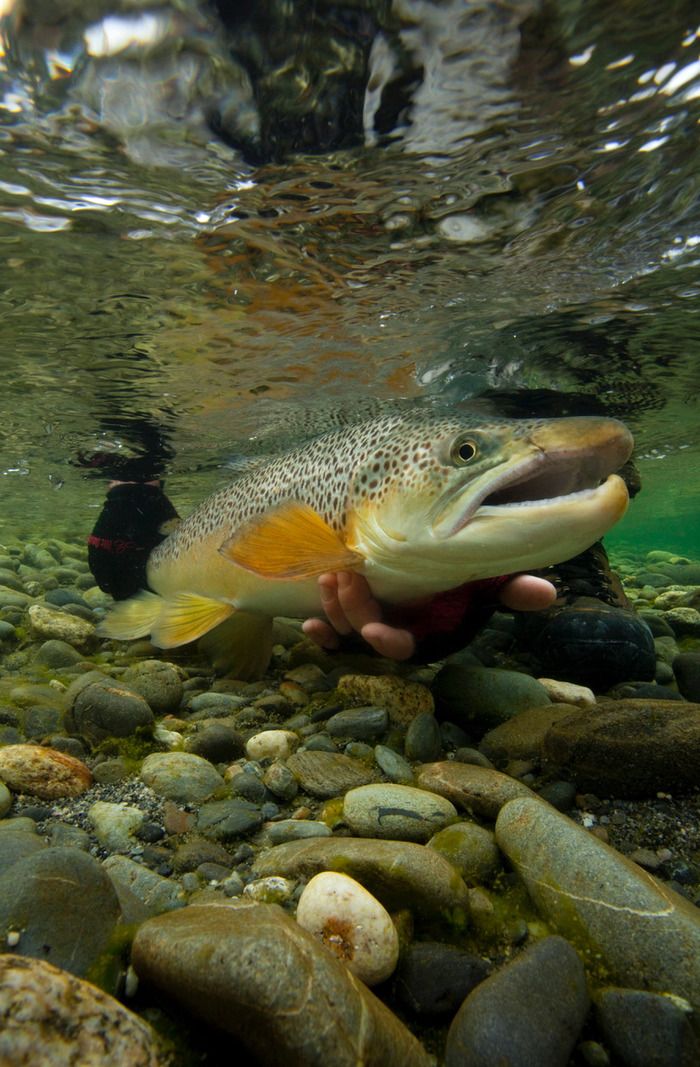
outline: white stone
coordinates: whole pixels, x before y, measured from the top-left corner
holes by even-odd
[[[34,604],[29,607],[28,614],[30,626],[36,635],[45,639],[58,639],[79,648],[95,640],[95,627],[90,623],[80,618],[41,604]]]
[[[546,690],[548,695],[553,703],[564,703],[582,707],[593,706],[596,702],[596,696],[590,688],[580,685],[556,679],[546,678],[538,678],[537,680]]]
[[[246,742],[246,753],[249,758],[257,760],[266,759],[285,759],[295,750],[299,742],[299,738],[294,732],[286,730],[269,730],[254,735]]]
[[[379,901],[360,884],[345,874],[333,872],[321,872],[311,879],[299,898],[296,917],[299,924],[314,936],[368,986],[382,982],[392,974],[398,961],[399,943],[397,931],[388,913]]]
[[[144,814],[139,808],[122,803],[114,803],[98,801],[91,805],[88,812],[88,817],[99,843],[114,852],[126,852],[135,845],[133,835],[142,826],[144,819]]]

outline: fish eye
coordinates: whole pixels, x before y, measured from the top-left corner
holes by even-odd
[[[471,439],[462,439],[456,441],[452,449],[452,460],[457,465],[463,465],[469,463],[478,456],[478,447],[475,441]]]

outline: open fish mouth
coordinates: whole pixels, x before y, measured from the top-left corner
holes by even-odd
[[[596,493],[602,498],[621,480],[612,473],[619,469],[632,452],[632,437],[622,424],[611,420],[607,423],[608,437],[591,444],[573,445],[558,440],[551,448],[549,440],[538,441],[536,433],[531,440],[533,448],[528,455],[486,478],[480,487],[474,484],[458,486],[442,504],[433,526],[436,536],[441,539],[454,536],[476,517],[494,516],[507,510],[526,509],[556,509],[595,501]]]

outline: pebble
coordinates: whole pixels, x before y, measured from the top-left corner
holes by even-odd
[[[673,661],[673,670],[679,690],[686,700],[700,703],[700,651],[684,652],[678,655]]]
[[[312,820],[287,819],[276,822],[270,823],[266,826],[268,840],[273,845],[281,844],[290,841],[300,840],[315,837],[330,837],[332,832],[326,824],[320,821]]]
[[[80,649],[86,649],[94,646],[97,640],[95,626],[91,623],[67,613],[42,604],[31,604],[27,612],[29,624],[33,633],[39,638],[59,640]]]
[[[185,742],[185,749],[213,763],[223,763],[240,757],[244,750],[244,743],[241,734],[236,730],[222,722],[216,722],[204,726],[195,733],[187,738]]]
[[[355,835],[363,837],[425,842],[439,829],[457,818],[456,809],[451,802],[434,793],[406,785],[382,783],[364,786],[350,790],[344,795],[343,818]]]
[[[502,765],[514,759],[531,759],[539,763],[542,758],[545,739],[551,727],[562,720],[575,720],[587,713],[583,708],[563,703],[557,703],[534,708],[519,713],[509,720],[484,734],[479,744],[479,750],[492,761]]]
[[[369,987],[387,979],[395,969],[399,954],[399,941],[397,931],[386,909],[359,883],[345,874],[334,872],[320,872],[309,881],[299,898],[296,915],[297,922],[318,940]]]
[[[144,814],[139,808],[123,803],[112,803],[104,801],[96,801],[88,810],[88,819],[93,828],[98,841],[103,847],[117,853],[129,851],[136,844],[134,835],[141,827],[144,821]]]
[[[257,902],[271,904],[283,904],[290,900],[296,887],[296,882],[276,875],[251,881],[243,889],[243,895]]]
[[[263,816],[258,806],[244,799],[234,798],[229,800],[213,801],[202,805],[197,816],[197,829],[211,835],[218,841],[226,842],[259,829],[263,821]]]
[[[503,804],[515,797],[524,796],[534,796],[533,792],[526,786],[505,774],[477,765],[445,761],[421,766],[419,770],[417,780],[419,786],[445,797],[466,811],[491,818],[495,818]]]
[[[496,668],[473,667],[455,663],[445,665],[436,677],[433,687],[435,696],[441,706],[457,724],[485,732],[524,710],[549,704],[550,700],[546,688],[528,674]]]
[[[428,842],[428,846],[441,854],[455,866],[467,885],[489,884],[502,868],[500,853],[493,832],[473,822],[460,821],[437,832]]]
[[[454,1014],[471,991],[492,972],[491,964],[474,953],[455,945],[431,941],[420,941],[409,945],[403,953],[395,975],[394,990],[400,1001],[411,1011],[421,1016],[435,1017]]]
[[[506,1064],[510,1067],[545,1067],[566,1067],[588,1011],[589,1003],[583,966],[576,952],[564,938],[552,935],[536,943],[482,982],[466,998],[450,1026],[445,1052],[445,1067],[491,1067],[495,1064]]]
[[[603,964],[613,981],[629,986],[642,985],[653,991],[676,993],[686,998],[697,1012],[700,1007],[700,912],[693,905],[561,813],[535,797],[520,797],[503,806],[496,823],[496,840],[518,872],[542,917],[589,956],[595,970]]]
[[[372,705],[386,710],[392,724],[408,725],[416,715],[425,712],[434,713],[434,700],[431,691],[420,683],[407,681],[396,676],[353,675],[349,674],[340,678],[337,687],[338,695],[348,703],[355,706]]]
[[[23,955],[46,959],[78,976],[84,976],[106,948],[120,914],[117,895],[107,874],[98,860],[78,849],[49,847],[19,860],[0,877],[0,930],[5,936],[12,931],[20,932],[18,951]]]
[[[347,709],[336,713],[327,720],[326,729],[330,737],[351,738],[364,741],[374,740],[386,733],[389,726],[389,714],[384,708],[369,706]]]
[[[39,648],[34,658],[36,664],[43,665],[53,670],[65,667],[71,667],[82,660],[82,656],[73,646],[62,640],[53,639],[44,642]]]
[[[392,781],[399,784],[413,784],[415,777],[411,765],[397,752],[385,745],[377,744],[374,749],[374,758],[381,771]]]
[[[82,761],[57,750],[36,745],[18,744],[0,748],[0,777],[7,787],[16,793],[26,793],[46,799],[80,795],[92,785],[93,777],[89,769]]]
[[[541,677],[537,679],[538,683],[544,687],[552,703],[558,703],[580,707],[589,707],[596,703],[596,697],[592,690],[588,687],[569,682],[548,678]]]
[[[193,906],[151,919],[140,927],[134,939],[132,961],[138,975],[181,1003],[191,1014],[234,1035],[266,1063],[283,1063],[291,1067],[355,1067],[359,1063],[387,1067],[431,1067],[431,1059],[408,1029],[339,961],[276,905],[258,904],[239,906],[226,904]]]
[[[598,991],[594,997],[596,1022],[608,1047],[625,1067],[692,1067],[700,1062],[700,1045],[693,1032],[689,1019],[692,1010],[686,1002],[677,997],[635,989],[608,987]]]
[[[404,750],[407,760],[422,762],[431,762],[438,759],[442,751],[442,737],[439,724],[434,715],[426,711],[416,716],[409,725],[405,737]]]
[[[0,781],[0,819],[4,818],[11,806],[12,802],[12,797],[10,792],[4,782]],[[0,774],[2,771],[0,767]]]
[[[133,921],[128,913],[132,903],[131,898],[135,897],[141,906],[138,921],[185,905],[186,896],[178,882],[160,875],[156,872],[124,855],[112,855],[103,861],[103,868],[108,874],[117,894],[125,921]]]
[[[255,734],[246,742],[245,750],[248,757],[255,760],[272,759],[285,759],[295,750],[299,743],[299,737],[292,731],[281,729],[272,729]]]
[[[140,727],[152,728],[154,721],[153,713],[144,698],[96,672],[91,672],[72,683],[65,696],[67,706],[66,723],[70,731],[85,736],[91,743],[99,743],[109,737],[131,737]]]
[[[0,1030],[0,1063],[19,1067],[64,1067],[72,1063],[84,1067],[96,1067],[108,1063],[128,1065],[132,1067],[166,1067],[172,1060],[165,1052],[156,1033],[148,1024],[100,989],[45,961],[14,954],[0,955],[0,1018],[4,1021]]]
[[[287,766],[297,779],[302,790],[313,796],[323,799],[340,795],[350,789],[376,781],[377,776],[371,768],[344,754],[321,751],[298,751],[288,758]]]
[[[157,794],[177,803],[188,803],[197,804],[207,799],[218,789],[224,785],[224,779],[209,762],[201,757],[190,753],[179,752],[153,753],[144,759],[140,774],[141,780]]]
[[[292,842],[276,846],[257,856],[253,864],[253,870],[257,877],[275,874],[297,879],[307,878],[326,870],[336,870],[350,875],[378,898],[389,911],[407,908],[433,921],[441,917],[457,926],[463,925],[467,922],[468,894],[466,886],[452,864],[436,852],[416,843],[356,838],[331,837]]]
[[[183,684],[180,671],[172,664],[159,660],[145,660],[128,668],[121,677],[121,681],[124,686],[143,697],[155,715],[163,715],[177,712],[183,699]]]

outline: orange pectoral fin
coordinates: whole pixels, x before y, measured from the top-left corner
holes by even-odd
[[[347,547],[337,533],[309,506],[295,501],[283,505],[252,522],[223,544],[219,550],[222,555],[239,566],[264,578],[298,580],[313,578],[327,571],[337,571],[357,568],[364,560],[361,556]]]

